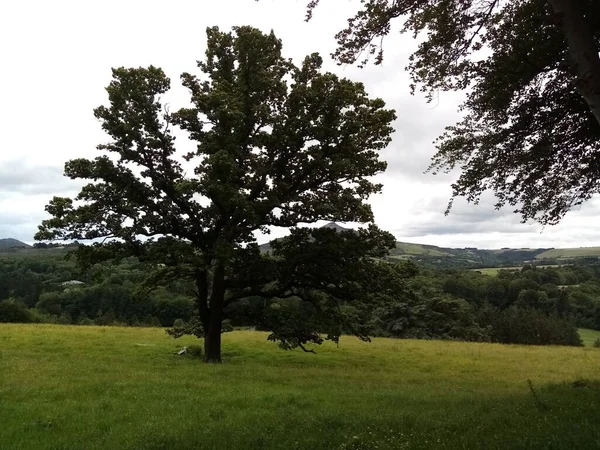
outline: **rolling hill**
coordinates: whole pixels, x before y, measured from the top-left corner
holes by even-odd
[[[32,248],[31,246],[21,241],[11,238],[6,238],[4,239],[0,239],[0,251],[13,249],[24,248]]]
[[[389,259],[394,260],[412,259],[424,266],[447,268],[455,267],[460,268],[505,267],[519,266],[525,263],[540,264],[558,264],[571,262],[575,258],[582,258],[587,257],[600,258],[600,247],[558,249],[554,248],[525,248],[479,249],[474,247],[458,248],[449,248],[423,244],[402,242],[398,241],[395,248],[391,250]],[[327,228],[332,228],[338,231],[351,231],[350,230],[332,222],[323,226]],[[269,251],[270,247],[269,242],[260,246],[261,251]]]
[[[451,268],[492,268],[521,266],[526,263],[542,265],[563,264],[573,263],[577,258],[600,258],[600,247],[564,248],[525,248],[479,249],[474,247],[454,248],[398,241],[387,259],[399,261],[407,259],[412,259],[424,267]],[[31,256],[34,253],[46,254],[50,249],[34,249],[29,245],[21,241],[9,238],[10,239],[0,239],[0,252],[13,252],[18,249],[23,253]],[[343,227],[336,223],[330,222],[322,227],[335,229],[337,231],[352,231],[352,229]],[[265,243],[259,246],[261,251],[268,252],[271,248],[270,243]],[[66,249],[54,249],[61,252],[66,252]]]

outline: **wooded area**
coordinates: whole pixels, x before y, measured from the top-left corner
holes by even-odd
[[[398,291],[371,309],[373,302],[365,301],[366,308],[360,308],[360,301],[340,302],[344,314],[359,314],[362,324],[361,335],[406,338],[445,339],[515,343],[580,345],[576,327],[600,330],[600,263],[587,260],[577,264],[551,267],[525,266],[521,269],[500,269],[496,276],[486,275],[475,269],[449,269],[419,268],[410,261],[396,263],[403,278]],[[164,286],[149,290],[144,284],[151,267],[131,256],[117,263],[97,263],[84,272],[71,260],[65,260],[66,250],[49,248],[0,253],[0,322],[39,322],[90,325],[157,326],[176,328],[171,334],[194,333],[191,323],[198,319],[192,281],[174,280]],[[225,327],[250,327],[271,332],[283,342],[284,349],[306,343],[305,336],[315,331],[326,331],[331,325],[313,306],[296,298],[266,299],[259,296],[248,295],[229,305],[224,311]],[[357,321],[348,321],[348,328],[339,330],[339,334],[358,334],[351,326]]]

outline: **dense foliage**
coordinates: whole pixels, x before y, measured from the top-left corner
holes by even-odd
[[[533,344],[579,344],[576,327],[600,330],[600,264],[588,260],[581,264],[549,267],[526,266],[521,269],[500,270],[496,276],[486,275],[472,269],[420,269],[409,261],[393,266],[373,261],[370,289],[383,282],[375,295],[360,302],[344,297],[363,293],[334,286],[334,279],[327,288],[340,296],[339,302],[322,295],[317,302],[302,301],[302,291],[285,298],[269,298],[249,294],[225,307],[224,317],[232,326],[270,330],[285,349],[344,333],[404,338],[443,339]],[[37,249],[0,254],[0,322],[43,322],[109,325],[176,326],[172,334],[192,333],[203,337],[202,323],[198,318],[191,282],[176,280],[150,292],[144,286],[148,265],[134,258],[123,259],[118,263],[97,263],[84,272],[70,260],[65,260],[65,251],[57,249]],[[316,245],[310,250],[310,242],[305,242],[304,259],[316,258],[321,263],[302,273],[302,277],[311,277],[311,271],[333,270],[331,276],[340,272],[328,268],[336,258],[334,245],[330,247]],[[327,310],[338,305],[345,323],[332,320]],[[362,272],[356,272],[356,278],[370,276]],[[310,290],[312,295],[318,295],[319,290]],[[73,279],[84,284],[67,283]],[[346,270],[355,270],[351,263]]]

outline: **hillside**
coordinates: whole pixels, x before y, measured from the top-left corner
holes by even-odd
[[[540,255],[548,254],[547,258],[558,258],[547,252],[555,250],[546,248],[532,249],[514,249],[504,248],[499,250],[493,249],[479,249],[474,247],[458,248],[447,248],[430,245],[400,242],[396,242],[396,249],[391,251],[391,257],[395,259],[411,258],[423,265],[441,267],[475,267],[508,266],[521,264],[538,259]],[[600,257],[600,248],[596,254]]]
[[[600,258],[600,247],[562,248],[525,248],[479,249],[475,247],[456,248],[442,247],[431,245],[398,241],[395,248],[390,251],[390,259],[395,260],[412,259],[425,267],[454,268],[512,267],[521,265],[525,263],[542,264],[557,264],[572,263],[575,258]],[[30,245],[15,239],[0,239],[0,252],[14,252],[18,249],[25,250],[24,255],[30,256],[34,254],[47,255],[50,250],[62,253],[68,251],[62,248],[56,249],[33,249]],[[331,228],[337,231],[352,231],[352,229],[341,226],[333,221],[323,226],[323,228]],[[264,252],[270,251],[271,247],[270,243],[265,243],[259,246],[260,250]]]
[[[535,259],[562,258],[567,258],[590,257],[600,257],[600,247],[581,247],[579,248],[551,249],[537,255]]]
[[[11,238],[3,238],[5,239],[0,239],[0,251],[21,248],[31,248],[31,246],[21,241]]]
[[[394,260],[412,259],[424,266],[444,268],[452,268],[508,267],[521,265],[525,263],[544,264],[557,264],[571,262],[575,258],[600,258],[600,247],[558,249],[554,248],[526,248],[514,249],[510,248],[494,249],[479,249],[474,247],[456,248],[449,248],[423,244],[402,242],[398,241],[395,248],[390,252],[390,258]],[[322,227],[332,228],[338,231],[347,231],[352,230],[331,222]],[[269,242],[259,246],[262,251],[269,251],[271,247]]]

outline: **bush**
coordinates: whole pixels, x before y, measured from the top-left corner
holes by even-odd
[[[568,318],[561,317],[556,314],[549,314],[533,309],[513,306],[505,310],[501,310],[491,307],[485,307],[480,311],[479,320],[481,325],[491,327],[492,340],[495,342],[504,343],[532,345],[557,345],[582,346],[583,344],[573,321]]]
[[[167,334],[175,338],[179,338],[185,335],[194,335],[199,338],[201,338],[204,336],[204,332],[202,324],[200,320],[197,316],[193,316],[188,323],[180,319],[176,319],[173,324],[173,327],[166,330]]]
[[[175,338],[179,338],[185,335],[193,335],[199,338],[204,338],[204,329],[199,317],[193,315],[187,323],[181,319],[176,319],[174,322],[172,327],[165,330],[167,334]],[[222,333],[234,331],[234,328],[229,320],[225,319],[222,323]]]
[[[81,325],[88,326],[93,325],[96,323],[86,315],[84,314],[79,317],[78,324]]]
[[[593,347],[598,348],[600,348],[600,338],[598,338],[594,341],[593,346]]]
[[[148,327],[162,327],[160,320],[158,318],[151,315],[147,315],[140,324],[141,326]]]
[[[234,330],[234,328],[230,320],[226,319],[222,321],[222,333],[235,331]]]
[[[64,325],[72,324],[72,319],[69,314],[65,313],[64,313],[60,315],[58,319],[58,323]]]
[[[32,318],[32,323],[37,323],[56,324],[58,320],[57,316],[41,311],[35,308],[29,310]]]
[[[0,322],[7,323],[29,323],[33,321],[33,318],[30,312],[22,302],[12,299],[0,301]]]
[[[197,358],[202,358],[203,354],[203,350],[202,346],[198,345],[189,345],[187,349],[187,354],[192,357]]]

